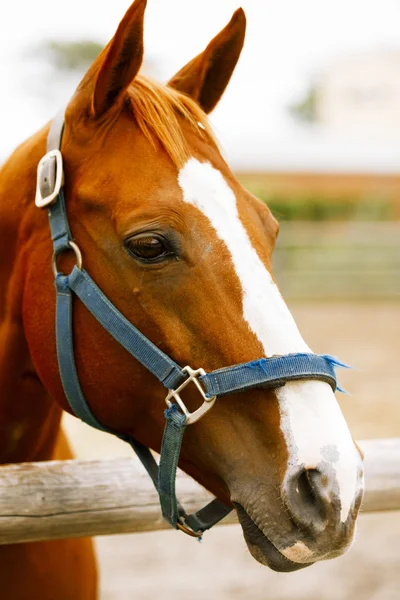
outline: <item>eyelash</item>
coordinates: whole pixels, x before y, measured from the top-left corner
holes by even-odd
[[[177,257],[172,245],[167,238],[159,234],[153,233],[141,233],[126,240],[124,245],[128,252],[134,259],[146,264],[164,263],[165,260],[174,256]],[[152,249],[156,252],[153,257],[151,254]],[[149,250],[149,256],[145,256],[146,250]],[[134,242],[138,242],[136,247],[134,250]],[[140,249],[145,252],[141,255],[140,253]],[[146,246],[146,240],[148,243]]]

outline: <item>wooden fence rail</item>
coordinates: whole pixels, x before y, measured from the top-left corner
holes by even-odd
[[[6,544],[62,538],[160,530],[169,527],[161,518],[158,497],[147,475],[136,459],[122,458],[110,460],[86,461],[78,460],[30,463],[0,467],[0,544]],[[367,440],[359,443],[365,454],[366,492],[363,507],[364,512],[400,509],[400,439]],[[211,498],[209,494],[186,475],[180,474],[178,478],[179,497],[188,511],[195,510]],[[223,523],[237,522],[232,512]]]
[[[340,223],[324,222],[282,222],[273,258],[274,271],[283,297],[289,300],[383,300],[400,300],[400,222],[344,222]]]

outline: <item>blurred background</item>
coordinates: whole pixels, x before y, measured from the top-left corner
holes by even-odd
[[[400,436],[399,369],[400,319],[400,0],[241,0],[248,19],[247,37],[243,53],[228,90],[210,118],[228,161],[243,184],[268,204],[282,225],[275,255],[275,276],[303,334],[315,352],[330,352],[356,367],[341,378],[351,395],[339,400],[355,439]],[[206,535],[201,545],[173,531],[97,539],[101,574],[101,600],[193,599],[300,600],[394,600],[400,596],[399,550],[400,514],[361,515],[357,539],[346,556],[293,574],[275,574],[257,564],[248,554],[238,526],[220,527]],[[0,163],[15,146],[51,118],[57,109],[65,104],[88,66],[112,35],[131,1],[70,0],[64,3],[47,0],[23,1],[2,4],[0,24]],[[146,16],[144,73],[165,81],[206,46],[212,37],[227,23],[240,0],[149,0]],[[92,458],[127,454],[125,445],[90,429],[72,418],[65,418],[66,425],[78,456]]]

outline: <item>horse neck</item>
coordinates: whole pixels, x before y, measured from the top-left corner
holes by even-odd
[[[34,203],[37,165],[40,159],[45,153],[48,125],[40,131],[24,142],[19,146],[0,169],[0,255],[4,258],[0,267],[0,323],[3,319],[6,309],[6,300],[10,281],[12,274],[15,270],[15,259],[21,251],[21,238],[23,232],[35,227],[37,220],[44,217],[35,207]]]
[[[24,249],[27,239],[39,229],[45,217],[34,205],[36,166],[41,157],[45,153],[46,133],[45,128],[20,146],[3,166],[0,173],[0,254],[3,259],[0,266],[0,463],[48,459],[53,457],[60,426],[61,410],[50,398],[39,379],[31,359],[23,327],[22,310],[22,302],[24,291],[24,277],[27,253]]]

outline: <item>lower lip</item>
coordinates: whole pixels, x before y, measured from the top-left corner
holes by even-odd
[[[273,570],[280,572],[293,572],[311,565],[313,563],[296,563],[291,561],[284,556],[264,534],[258,527],[240,504],[234,504],[236,509],[241,526],[242,526],[245,538],[249,546],[252,546],[258,551],[262,554],[262,562]],[[258,560],[257,556],[254,557]]]

